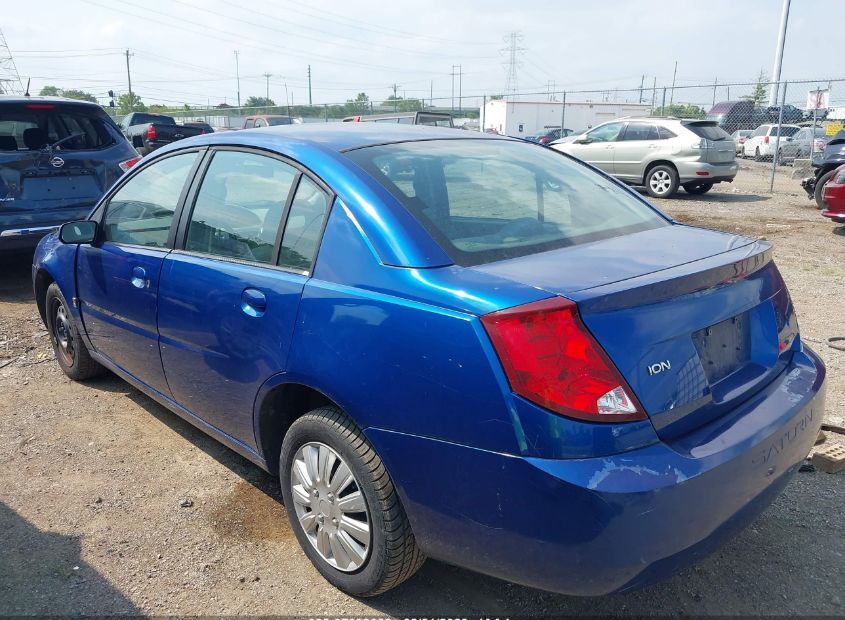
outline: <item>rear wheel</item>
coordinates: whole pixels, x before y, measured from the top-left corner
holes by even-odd
[[[823,196],[824,187],[830,179],[835,171],[836,170],[831,170],[820,177],[815,184],[814,195],[815,200],[819,209],[823,209],[827,206]]]
[[[677,190],[679,183],[677,171],[673,167],[666,165],[657,165],[647,172],[645,180],[645,186],[647,191],[651,196],[661,198],[667,198],[674,194]]]
[[[77,381],[92,378],[102,373],[104,368],[91,357],[69,312],[67,304],[57,284],[53,282],[47,289],[45,300],[47,326],[56,358],[64,373],[70,378]]]
[[[337,588],[355,596],[372,596],[393,588],[414,574],[426,559],[416,544],[408,520],[392,482],[380,459],[361,431],[345,414],[335,407],[323,407],[307,413],[292,424],[283,441],[280,462],[281,488],[291,525],[303,550],[322,575]]]
[[[709,191],[713,186],[713,182],[702,181],[704,182],[691,182],[683,184],[684,190],[689,194],[698,195],[703,194]]]

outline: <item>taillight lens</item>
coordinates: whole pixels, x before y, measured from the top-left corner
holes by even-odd
[[[770,140],[770,138],[767,134],[764,138],[764,142],[765,144],[769,144]]]
[[[122,171],[126,172],[142,159],[138,156],[128,160],[121,162],[118,164]]]
[[[562,415],[595,422],[615,422],[646,419],[645,414],[629,388],[603,350],[582,323],[575,304],[565,298],[552,298],[481,316],[481,320],[495,348],[512,390],[522,397]]]
[[[155,126],[151,124],[148,128],[147,131],[147,138],[150,140],[155,140],[156,138],[156,131]]]

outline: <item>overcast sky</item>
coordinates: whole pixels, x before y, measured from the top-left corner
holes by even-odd
[[[378,102],[391,94],[390,84],[397,83],[399,95],[428,98],[432,85],[436,104],[450,104],[453,65],[461,65],[463,95],[498,94],[505,89],[508,33],[522,32],[516,77],[520,91],[545,91],[553,81],[556,90],[638,88],[644,75],[646,87],[671,85],[674,62],[678,60],[677,85],[754,81],[761,69],[771,74],[782,0],[560,0],[556,1],[502,0],[359,2],[276,0],[246,3],[229,0],[40,0],[32,2],[5,0],[1,26],[24,82],[31,77],[33,94],[46,84],[87,90],[101,97],[110,89],[127,90],[124,50],[129,47],[133,89],[146,102],[199,105],[237,102],[234,49],[239,51],[242,102],[250,95],[264,96],[268,72],[270,97],[278,103],[285,102],[285,82],[294,104],[307,103],[307,65],[311,65],[314,103],[342,102],[363,90]],[[783,69],[783,79],[824,79],[845,77],[842,54],[824,23],[842,18],[843,0],[792,0]],[[833,100],[845,98],[845,83],[834,87]]]

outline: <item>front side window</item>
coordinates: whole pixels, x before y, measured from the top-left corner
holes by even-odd
[[[562,154],[519,141],[455,139],[401,143],[348,150],[347,155],[383,185],[429,232],[457,264],[465,266],[480,264],[598,240],[669,225],[663,217],[618,185]]]
[[[166,247],[174,214],[187,179],[198,155],[195,151],[165,158],[144,168],[127,181],[112,197],[107,205],[103,221],[104,239],[115,243],[156,247]]]
[[[303,176],[300,181],[285,225],[278,265],[304,272],[310,272],[317,253],[324,223],[329,207],[328,196],[308,177]]]
[[[589,142],[608,142],[615,141],[618,137],[624,125],[623,123],[608,123],[592,130],[586,134],[586,136]]]
[[[220,151],[215,154],[203,178],[202,184],[196,198],[188,227],[185,250],[225,257],[264,263],[272,263],[275,240],[290,190],[298,171],[292,166],[277,159],[254,153],[238,151]]]

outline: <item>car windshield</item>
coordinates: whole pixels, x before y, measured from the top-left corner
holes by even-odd
[[[685,127],[699,137],[713,141],[729,140],[731,136],[720,127],[714,123],[689,123]]]
[[[92,106],[68,106],[35,103],[19,105],[0,105],[0,151],[38,150],[58,142],[63,141],[55,148],[66,151],[96,149],[103,148],[114,143],[114,139],[105,126],[106,120],[104,111]]]
[[[175,125],[176,123],[172,117],[156,114],[135,113],[131,119],[131,124],[132,126],[136,125],[153,123],[161,125]]]
[[[623,187],[563,154],[520,141],[486,139],[474,140],[455,139],[412,142],[368,147],[348,151],[347,155],[376,179],[414,215],[457,264],[466,266],[486,263],[599,240],[669,225],[668,221]]]

